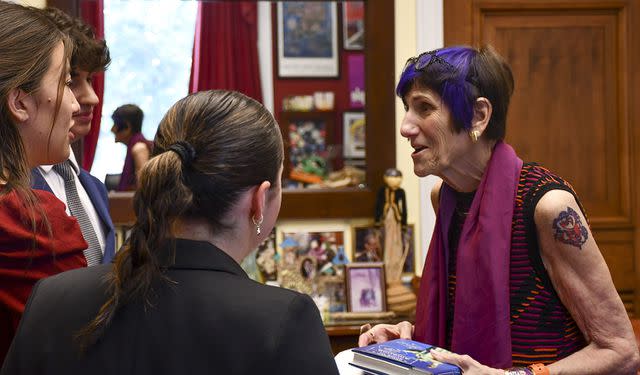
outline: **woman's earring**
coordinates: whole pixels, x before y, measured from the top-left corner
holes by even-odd
[[[259,219],[260,220],[256,220],[255,216],[252,216],[252,220],[253,222],[256,227],[256,234],[259,235],[261,234],[261,225],[263,221],[264,218],[262,214],[261,215]]]
[[[480,136],[480,132],[478,130],[474,130],[469,133],[471,139],[474,143],[477,142]]]

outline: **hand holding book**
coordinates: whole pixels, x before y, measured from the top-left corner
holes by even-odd
[[[414,327],[410,322],[404,321],[394,325],[390,324],[379,324],[372,327],[368,324],[363,325],[360,330],[360,334],[358,342],[358,346],[361,347],[376,343],[381,343],[400,338],[412,340]]]

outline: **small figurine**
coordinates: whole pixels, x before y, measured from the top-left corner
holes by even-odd
[[[389,309],[400,315],[415,310],[416,297],[407,287],[402,284],[401,279],[403,268],[409,249],[409,244],[404,242],[402,236],[402,227],[407,225],[407,214],[405,192],[400,187],[402,180],[402,174],[398,169],[387,169],[384,176],[385,187],[381,188],[377,195],[375,218],[377,223],[384,223],[384,252],[383,256],[385,268],[385,276],[387,284],[387,300]]]
[[[390,168],[385,171],[384,180],[386,186],[381,188],[378,192],[376,203],[375,220],[378,223],[386,219],[386,215],[390,212],[387,210],[391,209],[394,214],[396,221],[401,223],[405,227],[407,223],[407,217],[406,198],[404,190],[400,186],[402,182],[402,174],[398,169]]]

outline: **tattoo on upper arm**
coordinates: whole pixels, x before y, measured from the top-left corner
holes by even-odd
[[[588,240],[588,232],[586,228],[582,223],[580,218],[576,211],[569,207],[568,206],[566,211],[562,211],[554,220],[552,226],[554,233],[554,238],[559,241],[567,244],[575,246],[581,249],[581,246]]]

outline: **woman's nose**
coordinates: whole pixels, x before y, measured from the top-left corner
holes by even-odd
[[[416,125],[409,119],[407,115],[406,114],[404,118],[402,121],[400,129],[400,133],[403,137],[408,138],[415,136],[419,132],[418,128],[419,129],[417,125]]]

